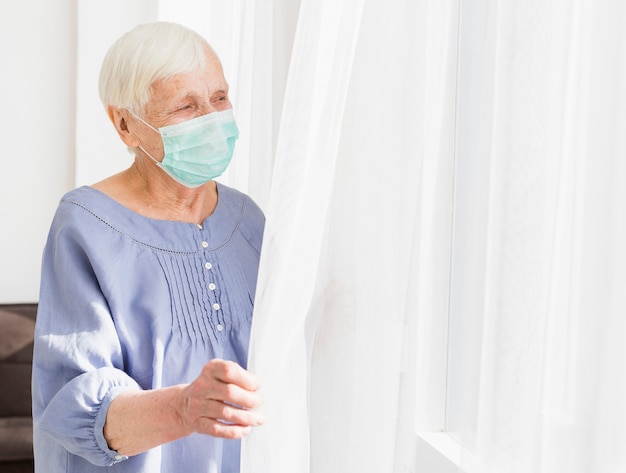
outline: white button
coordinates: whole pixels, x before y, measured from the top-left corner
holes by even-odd
[[[197,228],[200,230],[204,229],[203,228],[203,225],[199,224],[196,224]]]
[[[220,332],[224,331],[223,330],[223,326],[220,324],[219,323],[216,327],[216,329]]]
[[[214,283],[210,283],[208,286],[208,287],[210,290],[214,290],[216,289],[216,285]]]
[[[220,309],[220,305],[218,303],[214,303],[216,304],[213,304],[213,309],[217,311],[218,310]]]
[[[125,459],[126,458],[125,456],[121,454],[116,454],[118,455],[114,455],[116,456],[114,457],[116,461],[120,461]]]
[[[210,262],[206,262],[205,264],[205,268],[207,269],[211,269],[212,268],[212,264]]]
[[[209,246],[207,242],[205,241],[204,240],[201,244],[203,248],[207,248]]]

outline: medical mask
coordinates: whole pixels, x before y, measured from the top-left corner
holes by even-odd
[[[233,154],[235,142],[239,135],[238,129],[235,122],[232,109],[215,112],[176,124],[163,127],[156,129],[135,114],[137,118],[149,127],[161,135],[164,148],[164,157],[160,163],[143,148],[139,147],[144,152],[173,179],[185,186],[191,188],[197,187],[221,175],[229,165]]]

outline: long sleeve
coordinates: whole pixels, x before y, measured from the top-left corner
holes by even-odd
[[[60,211],[59,217],[52,226],[42,262],[42,280],[33,367],[33,415],[37,430],[52,437],[66,449],[96,465],[110,465],[126,458],[109,449],[103,436],[103,428],[109,404],[117,394],[127,389],[139,389],[137,382],[124,372],[124,359],[114,322],[103,294],[84,235],[76,231]],[[97,248],[96,240],[90,246]]]

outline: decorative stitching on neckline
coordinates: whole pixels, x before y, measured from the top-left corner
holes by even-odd
[[[137,239],[116,227],[87,207],[85,205],[73,200],[66,199],[62,199],[60,203],[72,204],[84,210],[110,228],[114,231],[134,242],[147,248],[172,254],[189,255],[198,254],[207,251],[217,251],[229,244],[240,225],[246,202],[246,199],[241,198],[241,203],[239,217],[231,233],[225,241],[219,246],[209,249],[202,249],[191,251],[177,251],[158,247]]]

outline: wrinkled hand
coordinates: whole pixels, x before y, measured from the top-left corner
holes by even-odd
[[[261,405],[262,399],[258,391],[260,386],[257,377],[244,369],[236,363],[219,359],[214,359],[207,363],[196,380],[184,389],[184,401],[181,414],[182,421],[191,431],[229,439],[239,439],[250,433],[251,427],[261,425],[263,421],[263,416],[253,410]]]

